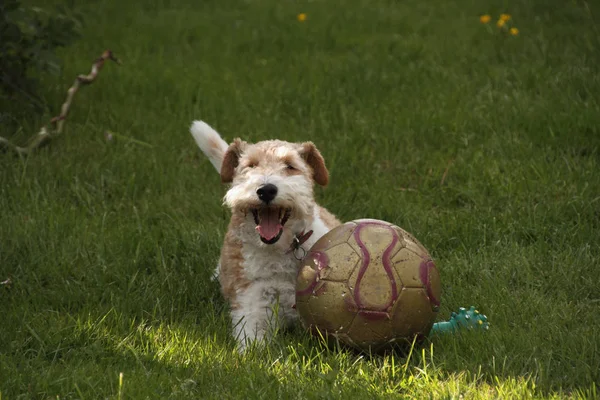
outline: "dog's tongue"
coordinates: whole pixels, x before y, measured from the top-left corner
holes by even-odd
[[[256,228],[261,237],[268,241],[272,239],[278,235],[282,227],[279,220],[279,210],[275,208],[264,208],[259,211],[260,220],[260,224]]]

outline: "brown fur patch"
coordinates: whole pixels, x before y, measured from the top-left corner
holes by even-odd
[[[318,206],[317,205],[318,209],[319,215],[321,219],[324,223],[330,230],[342,224],[341,223],[332,213],[331,213],[326,209],[324,207]]]
[[[221,181],[224,183],[229,183],[233,181],[233,177],[235,173],[235,170],[239,163],[239,159],[246,145],[247,144],[240,139],[236,137],[225,153],[223,161],[221,168]]]
[[[221,290],[225,299],[229,301],[232,309],[237,309],[239,305],[236,299],[238,290],[244,290],[250,286],[250,281],[245,278],[243,266],[242,244],[234,235],[240,224],[244,219],[243,215],[239,215],[233,214],[224,241],[221,253],[219,279],[221,286]]]
[[[319,151],[316,147],[313,142],[306,142],[302,144],[302,149],[300,153],[306,161],[308,165],[312,168],[313,172],[313,178],[316,183],[322,186],[326,186],[329,181],[329,174],[327,168],[326,168],[324,159]]]

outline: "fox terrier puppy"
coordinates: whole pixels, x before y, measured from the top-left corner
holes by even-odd
[[[340,224],[336,217],[315,202],[313,191],[314,184],[327,185],[329,177],[323,157],[312,142],[293,143],[277,140],[262,141],[252,145],[237,138],[229,146],[215,130],[202,121],[194,121],[190,130],[197,144],[220,174],[222,183],[231,184],[224,198],[224,202],[231,210],[231,219],[225,236],[217,271],[222,293],[230,305],[234,333],[242,350],[253,340],[261,341],[268,337],[274,326],[288,325],[298,317],[295,310],[295,282],[301,258],[318,239],[330,230]]]

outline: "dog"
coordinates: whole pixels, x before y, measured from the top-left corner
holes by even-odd
[[[278,140],[269,140],[251,144],[238,138],[228,145],[215,130],[203,121],[193,121],[190,131],[197,144],[220,174],[222,183],[231,184],[224,197],[224,204],[231,209],[231,218],[224,240],[216,273],[220,282],[222,294],[230,305],[232,325],[239,349],[243,351],[250,343],[263,343],[272,336],[274,329],[291,325],[297,318],[295,307],[295,282],[302,257],[318,239],[340,223],[335,216],[315,202],[313,188],[315,184],[326,186],[329,180],[329,174],[322,155],[312,142],[294,143]]]

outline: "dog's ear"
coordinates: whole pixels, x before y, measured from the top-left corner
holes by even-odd
[[[313,172],[313,178],[316,183],[322,186],[326,186],[329,181],[329,174],[327,169],[325,165],[325,162],[320,152],[312,142],[306,142],[302,144],[299,153],[310,167],[312,168]]]
[[[240,157],[243,152],[246,143],[237,137],[231,144],[225,152],[223,160],[220,171],[221,179],[222,183],[231,183],[235,172],[235,168],[238,166]]]

